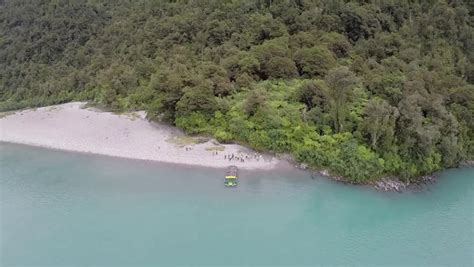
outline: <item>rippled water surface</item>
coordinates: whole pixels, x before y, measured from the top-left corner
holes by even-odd
[[[473,219],[474,169],[458,169],[444,172],[437,183],[422,193],[380,193],[367,188],[342,185],[323,178],[313,178],[303,171],[241,172],[239,188],[229,189],[223,186],[223,170],[185,167],[78,154],[0,143],[1,228],[0,233],[0,266],[30,265],[57,266],[71,265],[80,266],[90,265],[129,266],[151,265],[326,265],[428,265],[472,266],[474,251]]]

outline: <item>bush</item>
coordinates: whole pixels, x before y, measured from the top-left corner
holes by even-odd
[[[207,133],[208,131],[208,120],[206,116],[204,114],[196,112],[191,112],[193,113],[188,114],[185,116],[178,116],[175,121],[176,126],[184,130],[186,133],[191,134],[198,134]]]
[[[294,57],[294,59],[300,75],[307,78],[311,78],[317,76],[322,77],[328,73],[328,71],[336,65],[336,62],[330,51],[324,47],[318,46],[310,48],[304,48],[297,51]]]

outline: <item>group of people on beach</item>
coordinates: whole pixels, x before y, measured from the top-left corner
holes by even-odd
[[[263,159],[263,156],[256,153],[252,154],[254,155],[243,154],[235,155],[233,153],[231,154],[226,154],[224,155],[224,159],[227,159],[229,162],[233,161],[244,162],[247,160],[255,159],[258,161],[261,159]]]
[[[262,155],[257,153],[253,153],[252,155],[240,153],[238,154],[231,153],[229,154],[224,154],[224,159],[229,161],[230,162],[240,162],[244,163],[245,162],[253,159],[257,161],[263,160],[263,156]],[[213,150],[212,153],[213,156],[217,156],[219,155],[219,151]],[[185,146],[185,150],[187,151],[191,151],[193,147],[189,146]]]

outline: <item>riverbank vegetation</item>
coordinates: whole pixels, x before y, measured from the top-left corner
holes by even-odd
[[[223,142],[239,141],[256,149],[291,154],[299,161],[344,177],[350,182],[363,183],[384,176],[396,176],[409,180],[445,168],[457,166],[461,161],[473,160],[474,154],[474,6],[471,1],[345,1],[341,0],[177,1],[14,1],[6,0],[0,6],[0,111],[53,104],[76,100],[92,101],[115,110],[148,110],[148,119],[163,121],[176,125],[189,133],[210,135]]]

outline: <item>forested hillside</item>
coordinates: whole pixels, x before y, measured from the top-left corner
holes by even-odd
[[[171,1],[37,0],[0,0],[0,110],[49,105],[75,100],[87,100],[118,110],[147,109],[149,119],[172,123],[192,134],[210,135],[224,142],[236,141],[260,150],[291,153],[295,158],[315,168],[324,168],[353,182],[366,182],[379,177],[392,175],[410,179],[444,168],[456,166],[462,161],[474,159],[474,1],[448,0],[414,1],[402,0],[366,1],[320,0],[258,0]]]

